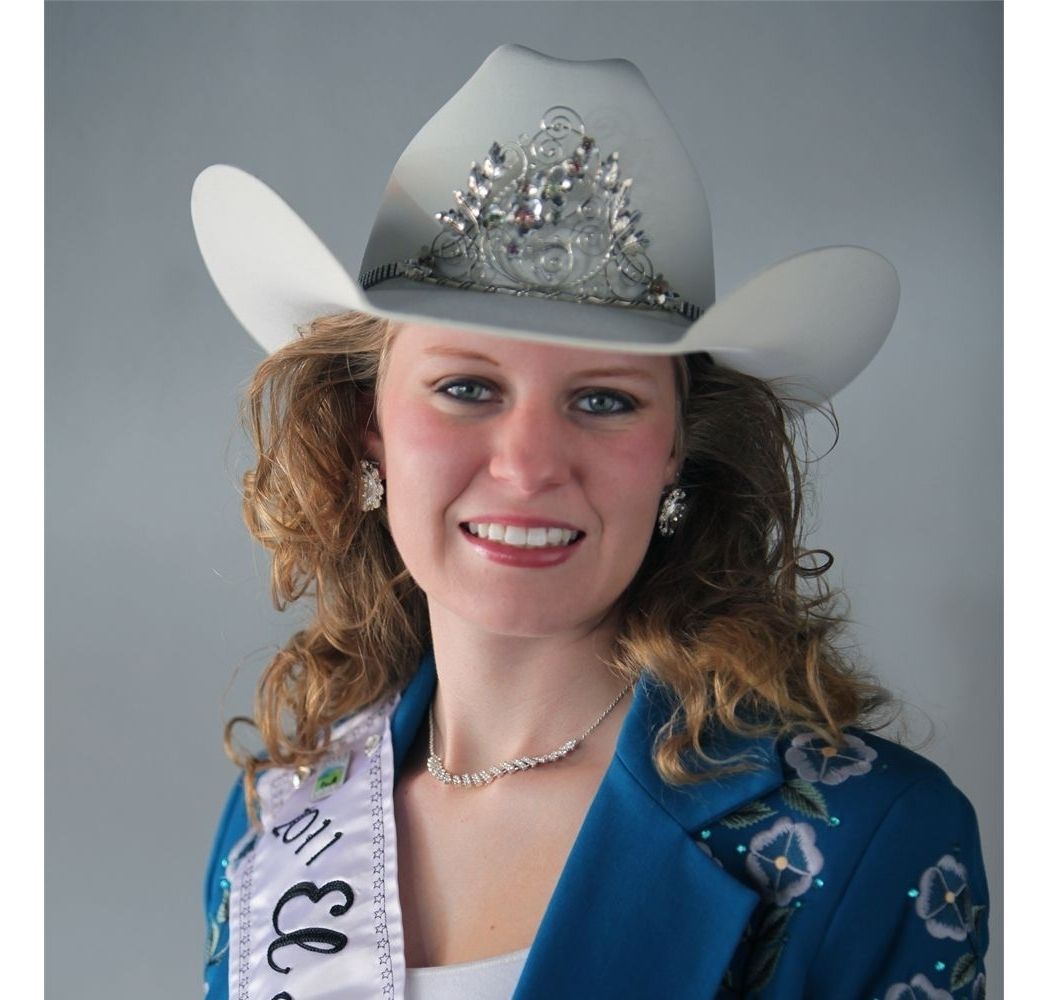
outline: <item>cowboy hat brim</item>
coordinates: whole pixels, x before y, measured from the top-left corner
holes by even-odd
[[[309,226],[268,185],[237,167],[219,164],[202,171],[192,188],[191,209],[196,236],[208,271],[232,313],[266,351],[273,352],[296,337],[298,329],[319,316],[357,310],[396,321],[471,329],[491,334],[592,348],[661,354],[709,353],[715,361],[764,379],[783,380],[806,402],[816,402],[833,396],[869,363],[890,331],[900,298],[897,272],[883,256],[861,247],[843,246],[816,248],[776,263],[718,301],[693,323],[669,313],[446,288],[398,278],[364,291]]]

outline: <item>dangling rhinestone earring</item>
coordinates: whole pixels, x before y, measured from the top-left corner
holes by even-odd
[[[362,495],[361,506],[363,511],[369,512],[380,508],[384,495],[384,487],[379,475],[379,465],[371,460],[361,460],[361,475]]]
[[[657,525],[660,536],[669,537],[673,536],[687,514],[688,508],[685,490],[675,486],[662,498],[657,521]]]

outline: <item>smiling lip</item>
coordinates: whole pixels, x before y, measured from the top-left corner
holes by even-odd
[[[478,554],[495,563],[521,568],[550,568],[561,564],[571,558],[582,544],[585,534],[581,532],[576,540],[568,544],[539,547],[521,547],[507,544],[470,534],[468,523],[493,523],[526,527],[558,527],[573,531],[580,530],[560,522],[527,518],[482,517],[459,524],[459,530],[465,540],[476,548]]]
[[[577,526],[570,523],[548,518],[541,518],[526,516],[489,514],[469,517],[461,524],[474,523],[497,523],[505,525],[513,525],[526,528],[535,527],[555,527],[573,531],[582,531]]]

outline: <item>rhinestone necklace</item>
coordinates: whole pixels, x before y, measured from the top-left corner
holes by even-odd
[[[477,787],[489,784],[495,779],[504,775],[526,770],[541,764],[550,763],[563,758],[572,752],[606,717],[619,703],[633,686],[634,682],[624,688],[600,716],[581,736],[567,741],[557,749],[549,753],[537,756],[526,756],[506,761],[475,772],[456,774],[447,771],[440,756],[435,752],[433,735],[434,731],[433,702],[431,697],[429,712],[429,752],[426,769],[443,784],[464,787]]]

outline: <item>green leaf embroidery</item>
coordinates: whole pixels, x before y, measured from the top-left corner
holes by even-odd
[[[220,926],[214,921],[210,921],[207,946],[207,960],[212,960],[217,951],[220,937]]]
[[[972,923],[976,935],[980,932],[982,920],[982,917],[987,908],[985,905],[973,905],[972,910]]]
[[[977,962],[974,953],[965,953],[956,962],[950,974],[950,990],[957,990],[966,986],[973,981],[976,975]]]
[[[764,803],[756,801],[748,804],[728,815],[720,821],[721,825],[729,829],[742,829],[769,818],[776,814],[776,810]]]
[[[818,789],[808,781],[796,777],[787,782],[781,787],[780,794],[786,804],[791,808],[799,811],[812,818],[828,821],[830,813],[825,799]]]
[[[759,928],[758,940],[772,944],[780,941],[785,933],[787,924],[793,913],[792,908],[780,907],[772,907],[766,914]]]
[[[774,907],[767,912],[760,926],[756,942],[749,958],[745,989],[750,992],[761,990],[768,984],[774,973],[786,941],[786,933],[787,925],[794,911],[790,908]]]

